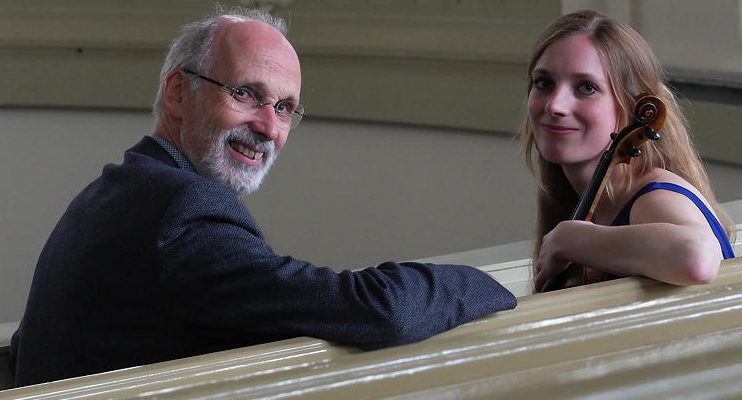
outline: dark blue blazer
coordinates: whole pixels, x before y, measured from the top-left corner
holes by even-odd
[[[238,197],[215,181],[180,168],[162,147],[148,136],[126,153],[122,165],[106,165],[101,175],[73,200],[49,238],[39,258],[22,323],[12,339],[11,351],[17,386],[26,385],[301,336],[310,336],[369,349],[418,341],[471,320],[516,305],[514,296],[485,273],[471,267],[388,262],[365,270],[337,272],[273,252]]]

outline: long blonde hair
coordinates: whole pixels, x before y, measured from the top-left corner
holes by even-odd
[[[659,97],[666,104],[667,114],[660,141],[650,141],[642,148],[643,156],[629,164],[621,164],[628,179],[634,179],[643,175],[655,168],[661,168],[679,175],[700,191],[712,207],[729,237],[732,231],[732,221],[719,206],[711,189],[708,177],[690,137],[685,118],[680,109],[675,95],[665,83],[664,72],[652,50],[639,33],[629,26],[594,11],[586,10],[565,15],[553,22],[539,37],[528,70],[528,94],[532,88],[531,75],[538,60],[549,45],[568,36],[583,35],[589,38],[601,57],[616,101],[619,107],[619,123],[621,127],[628,124],[636,96],[649,92]],[[534,261],[537,257],[542,243],[542,238],[560,222],[569,218],[577,203],[579,196],[570,185],[560,165],[546,161],[539,153],[537,157],[538,167],[534,168],[533,154],[535,150],[534,130],[527,115],[520,129],[520,134],[526,163],[532,171],[536,170],[539,182],[538,197],[538,214],[536,244],[534,250]],[[614,190],[609,186],[607,192]]]

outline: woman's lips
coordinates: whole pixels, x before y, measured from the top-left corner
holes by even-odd
[[[573,128],[560,125],[548,124],[541,124],[544,131],[550,134],[558,136],[563,136],[572,134],[577,132],[578,130],[577,128]]]

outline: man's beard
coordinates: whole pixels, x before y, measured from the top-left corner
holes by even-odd
[[[266,141],[260,140],[260,135],[251,131],[243,125],[228,130],[220,131],[209,129],[205,124],[190,131],[186,128],[181,133],[181,141],[184,153],[199,174],[213,179],[223,184],[239,196],[247,195],[257,190],[278,155],[273,141]],[[229,154],[230,148],[229,141],[236,140],[248,145],[253,149],[263,152],[262,164],[258,165],[250,165],[239,161]]]

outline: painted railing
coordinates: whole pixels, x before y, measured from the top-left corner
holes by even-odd
[[[498,313],[415,344],[367,352],[310,338],[294,339],[0,392],[0,399],[54,399],[71,398],[100,399],[299,398],[305,399],[424,398],[573,398],[594,396],[601,399],[670,398],[678,394],[702,393],[708,398],[742,398],[742,267],[742,257],[725,261],[715,282],[706,285],[677,287],[642,278],[628,278],[521,298],[517,310]]]
[[[717,279],[711,284],[681,287],[635,277],[529,296],[529,244],[525,242],[426,259],[435,262],[455,262],[477,266],[490,273],[520,296],[516,310],[497,313],[415,344],[368,352],[304,337],[15,389],[0,391],[0,399],[151,399],[292,398],[312,399],[419,398],[551,398],[650,399],[703,397],[713,399],[742,398],[742,288],[742,257],[724,261]],[[742,225],[738,225],[736,252],[742,254]],[[6,364],[0,368],[0,385],[9,383]],[[7,363],[7,346],[0,346],[0,362]]]

